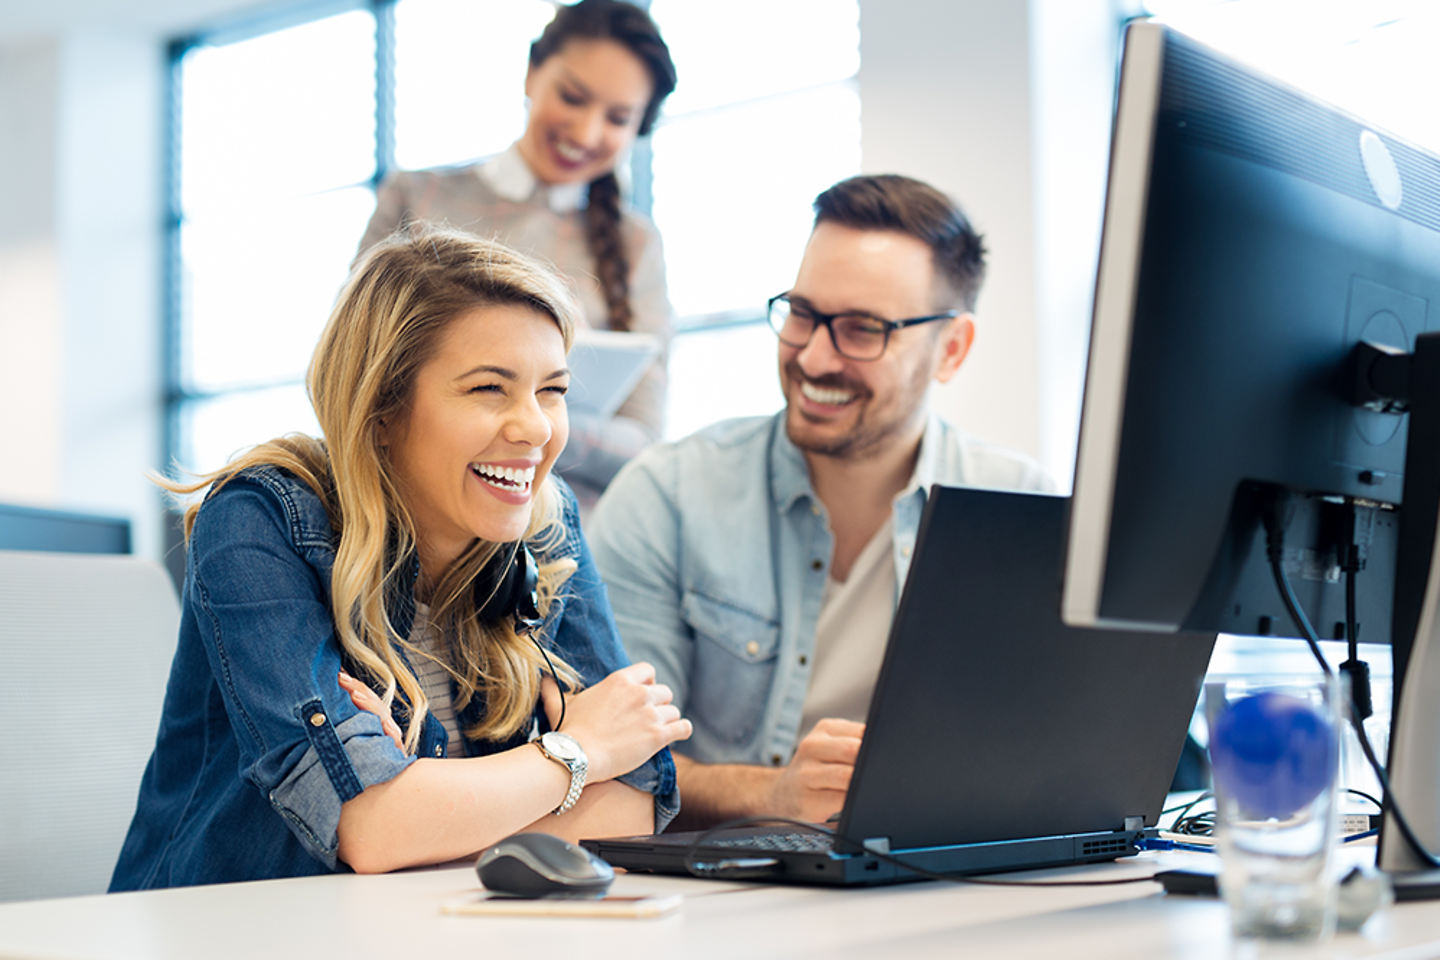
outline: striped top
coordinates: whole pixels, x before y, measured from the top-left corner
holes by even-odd
[[[464,738],[460,732],[453,704],[450,674],[442,664],[444,649],[440,632],[430,621],[430,611],[428,605],[417,602],[415,619],[410,638],[411,643],[429,656],[415,657],[414,665],[418,681],[429,701],[430,712],[441,722],[449,738],[446,750],[446,757],[466,757]]]

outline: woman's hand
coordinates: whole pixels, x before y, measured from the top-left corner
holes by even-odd
[[[589,782],[603,782],[634,770],[670,743],[690,737],[693,731],[690,721],[682,718],[668,686],[656,683],[654,667],[642,662],[617,670],[595,685],[566,698],[565,732],[574,738],[586,752]],[[558,720],[560,712],[560,691],[554,680],[547,676],[542,683],[542,700],[552,725]]]
[[[340,686],[348,693],[357,708],[373,713],[380,719],[384,732],[389,735],[400,749],[404,750],[402,732],[392,717],[390,711],[379,696],[366,685],[342,670],[338,676]]]

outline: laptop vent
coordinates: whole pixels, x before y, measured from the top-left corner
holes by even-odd
[[[1082,856],[1087,857],[1108,854],[1124,854],[1132,852],[1133,846],[1129,839],[1124,837],[1087,841],[1082,844]]]

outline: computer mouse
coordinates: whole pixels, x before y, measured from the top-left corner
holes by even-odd
[[[489,891],[516,896],[531,897],[560,894],[602,896],[612,883],[615,873],[610,864],[586,850],[549,834],[534,832],[523,832],[507,837],[481,853],[475,867],[482,883]]]

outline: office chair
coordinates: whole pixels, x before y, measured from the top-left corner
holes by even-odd
[[[134,810],[139,783],[154,742],[179,624],[179,608],[170,575],[158,564],[134,556],[0,551],[0,672],[6,690],[0,697],[0,901],[104,893]]]

